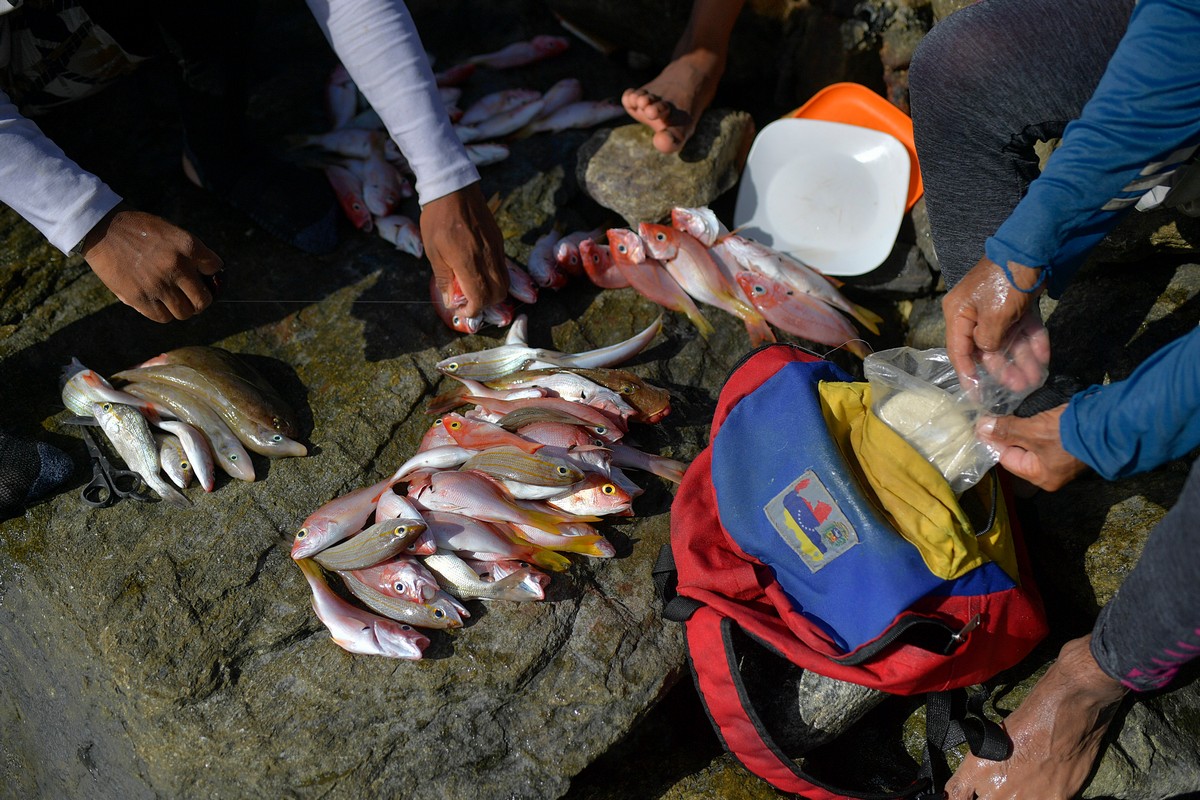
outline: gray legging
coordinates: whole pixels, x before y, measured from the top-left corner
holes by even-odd
[[[1011,213],[1039,171],[1034,142],[1059,137],[1068,121],[1078,116],[1098,82],[1127,25],[1133,0],[982,0],[938,22],[922,42],[913,59],[909,76],[916,142],[934,243],[947,285],[952,286],[983,256],[985,241]],[[1200,584],[1195,575],[1200,545],[1200,466],[1197,462],[1175,506],[1152,533],[1139,562],[1112,601],[1102,610],[1093,632],[1092,651],[1103,671],[1136,690],[1158,689],[1170,681],[1180,666],[1200,654]]]
[[[1067,123],[1080,115],[1124,32],[1134,5],[1133,0],[983,0],[956,12],[934,26],[914,54],[909,75],[915,137],[934,244],[947,286],[953,286],[984,254],[984,243],[1008,217],[1039,172],[1034,143],[1060,137]]]

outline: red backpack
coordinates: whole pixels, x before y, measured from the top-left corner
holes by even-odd
[[[1010,744],[998,726],[982,718],[951,719],[951,708],[962,704],[941,693],[984,682],[1022,659],[1047,633],[1045,617],[1005,489],[995,471],[975,488],[991,507],[977,534],[1011,533],[1015,577],[990,560],[949,581],[931,573],[914,546],[902,538],[829,432],[817,389],[822,381],[852,382],[853,378],[835,365],[790,345],[769,345],[750,354],[733,372],[720,392],[708,446],[689,466],[671,508],[671,539],[655,569],[666,618],[684,622],[689,658],[698,692],[723,743],[749,770],[782,790],[817,799],[941,796],[945,764],[929,757],[913,784],[893,795],[838,790],[810,776],[777,745],[745,691],[734,644],[749,639],[804,670],[897,695],[927,695],[927,732],[930,748],[940,751],[966,741],[980,757],[1006,758]]]

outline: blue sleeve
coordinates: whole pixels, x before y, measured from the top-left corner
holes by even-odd
[[[1051,295],[1058,297],[1088,253],[1142,195],[1182,162],[1200,141],[1200,3],[1195,0],[1140,0],[1097,88],[1078,119],[1067,125],[1061,144],[1010,217],[986,243],[986,252],[991,261],[1049,268],[1048,282]]]
[[[1111,480],[1152,469],[1168,461],[1183,457],[1200,444],[1200,327],[1162,348],[1143,363],[1125,380],[1103,386],[1093,386],[1073,396],[1060,421],[1060,434],[1064,448],[1105,478]]]

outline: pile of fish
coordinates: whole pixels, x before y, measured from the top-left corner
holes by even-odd
[[[400,202],[414,195],[409,164],[387,133],[383,122],[362,96],[347,70],[340,63],[332,72],[326,84],[326,99],[332,127],[325,133],[290,137],[296,148],[316,148],[322,155],[319,161],[337,196],[345,214],[358,229],[377,233],[402,251],[421,258],[424,250],[418,225],[399,211]],[[570,46],[567,38],[540,34],[528,41],[516,42],[494,52],[478,55],[435,75],[442,101],[471,160],[480,167],[506,159],[510,152],[503,140],[575,128],[590,127],[626,114],[619,102],[583,100],[583,87],[575,77],[560,80],[544,92],[529,88],[512,88],[495,91],[472,102],[464,109],[459,107],[464,84],[479,67],[500,70],[526,65],[560,54]]]
[[[530,347],[526,341],[527,319],[515,318],[503,345],[441,360],[438,370],[459,382],[456,388],[431,400],[428,411],[438,415],[415,452],[386,479],[337,497],[307,516],[296,535],[291,554],[311,587],[313,608],[338,645],[350,652],[418,660],[430,642],[427,630],[460,628],[469,613],[464,600],[534,601],[544,599],[551,573],[569,569],[569,553],[596,558],[613,557],[615,548],[593,524],[611,515],[633,515],[632,500],[643,491],[622,469],[645,470],[678,484],[687,465],[623,443],[630,422],[655,423],[670,413],[669,394],[614,366],[643,350],[661,330],[661,316],[642,332],[619,344],[575,354]],[[329,575],[336,575],[346,592],[330,587]]]
[[[718,308],[743,320],[752,346],[775,341],[774,327],[789,334],[830,347],[844,347],[862,358],[869,352],[851,318],[876,335],[882,317],[846,299],[837,288],[842,284],[790,256],[728,230],[709,208],[678,208],[671,211],[671,225],[641,222],[636,232],[627,228],[562,236],[552,231],[536,241],[527,268],[537,286],[560,289],[573,276],[583,275],[601,289],[630,287],[657,304],[686,315],[705,338],[714,330],[697,307],[697,302]]]
[[[207,493],[215,489],[215,470],[219,468],[235,479],[253,482],[256,473],[248,450],[271,458],[307,455],[305,446],[293,438],[298,434],[291,408],[258,371],[232,353],[218,347],[188,346],[170,351],[112,375],[116,385],[75,359],[63,369],[63,404],[79,418],[94,420],[121,458],[164,500],[183,507],[191,503],[181,492],[195,480]]]

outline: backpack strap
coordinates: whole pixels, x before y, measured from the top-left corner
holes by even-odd
[[[898,798],[941,797],[941,793],[929,794],[930,782],[921,778],[899,793],[857,792],[834,787],[806,773],[799,765],[786,755],[766,728],[748,696],[732,641],[735,621],[700,603],[685,624],[689,655],[698,692],[722,743],[746,768],[781,790],[798,794],[809,800],[891,800]]]
[[[676,592],[677,582],[677,572],[671,547],[669,543],[661,547],[655,563],[652,568],[652,579],[658,596],[663,605],[662,616],[669,621],[684,622],[691,617],[695,610],[703,605],[697,600],[680,595]]]

